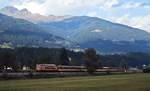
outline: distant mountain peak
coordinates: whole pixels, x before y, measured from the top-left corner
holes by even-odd
[[[7,6],[2,9],[7,9],[18,10],[18,9],[12,6]]]
[[[26,8],[19,10],[16,8],[12,6],[8,6],[6,7],[5,7],[1,9],[0,8],[0,13],[4,14],[5,15],[11,16],[15,18],[18,18],[27,20],[33,23],[37,23],[46,22],[47,23],[48,22],[59,21],[72,17],[70,16],[58,16],[52,15],[46,16],[42,15],[35,13],[37,14],[32,13],[28,10]]]
[[[4,12],[15,13],[19,11],[18,9],[12,6],[7,6],[3,8],[0,10],[2,12]]]
[[[19,10],[22,12],[30,12],[25,8],[23,9]]]
[[[23,9],[21,9],[18,13],[22,14],[24,16],[33,14],[25,8]]]

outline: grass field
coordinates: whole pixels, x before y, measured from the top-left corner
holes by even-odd
[[[59,78],[41,79],[37,79],[19,80],[14,80],[4,81],[0,81],[0,91],[150,91],[150,74],[128,74],[124,75],[115,75],[97,76],[75,77]]]

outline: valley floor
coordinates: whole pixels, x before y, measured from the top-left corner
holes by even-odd
[[[0,81],[0,91],[150,91],[150,73],[140,73],[136,74],[113,75],[99,76],[74,77],[58,78],[40,79],[34,79],[20,80],[16,80]]]

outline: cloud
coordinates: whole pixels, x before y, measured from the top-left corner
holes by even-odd
[[[14,3],[18,4],[16,3],[21,4],[22,4],[26,2],[26,3],[29,2],[27,3],[32,2],[37,2],[41,3],[45,1],[46,0],[9,0],[9,2],[16,4]]]
[[[99,14],[95,11],[87,13],[87,16],[95,17],[99,17]]]
[[[150,8],[150,3],[146,3],[138,2],[129,2],[127,3],[122,5],[122,7],[127,9],[138,8]]]
[[[150,20],[149,22],[150,17],[150,13],[145,13],[148,15],[140,14],[139,15],[141,16],[139,16],[133,12],[130,11],[130,9],[135,9],[135,13],[139,8],[146,9],[144,8],[149,9],[150,7],[150,3],[143,2],[139,2],[127,1],[123,3],[122,0],[8,0],[12,3],[10,4],[20,9],[26,8],[30,11],[34,13],[39,13],[45,15],[70,15],[77,16],[86,15],[94,17],[101,17],[105,19],[108,19],[114,22],[120,23],[134,27],[149,31],[150,33]],[[122,12],[121,10],[125,10],[124,9],[128,10],[123,13]],[[128,15],[121,16],[121,14],[125,14],[128,13]],[[131,15],[132,13],[132,17]]]
[[[120,4],[119,0],[105,0],[105,2],[101,7],[101,8],[106,9],[110,9]]]
[[[32,12],[37,13],[46,14],[46,15],[50,14],[59,15],[72,15],[76,14],[81,15],[86,14],[90,12],[93,12],[94,9],[99,10],[99,8],[104,9],[111,8],[116,5],[119,4],[119,0],[91,0],[93,1],[89,0],[13,0],[14,2],[14,6],[16,6],[18,8],[26,8]],[[24,2],[21,2],[22,1]]]
[[[22,4],[15,3],[14,6],[19,9],[21,9],[25,8],[32,12],[33,13],[39,13],[44,15],[46,10],[45,9],[42,5],[41,7],[41,4],[39,2],[35,2],[35,0],[30,1],[32,0],[28,1],[30,0],[25,1],[27,2],[23,1],[25,2],[21,2]],[[21,1],[22,0],[20,0],[20,1]]]
[[[113,19],[111,19],[115,22],[123,24],[137,28],[144,30],[147,30],[145,31],[150,32],[150,23],[149,18],[150,20],[150,15],[141,16],[133,17],[132,17],[128,15],[124,15],[124,16],[117,18],[117,17]]]

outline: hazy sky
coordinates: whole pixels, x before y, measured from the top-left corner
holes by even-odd
[[[14,6],[18,8],[19,9],[26,8],[30,11],[34,13],[39,13],[43,15],[68,15],[79,16],[83,15],[94,16],[109,20],[115,22],[120,23],[134,27],[146,30],[150,32],[150,0],[0,0],[0,8],[7,6]]]

